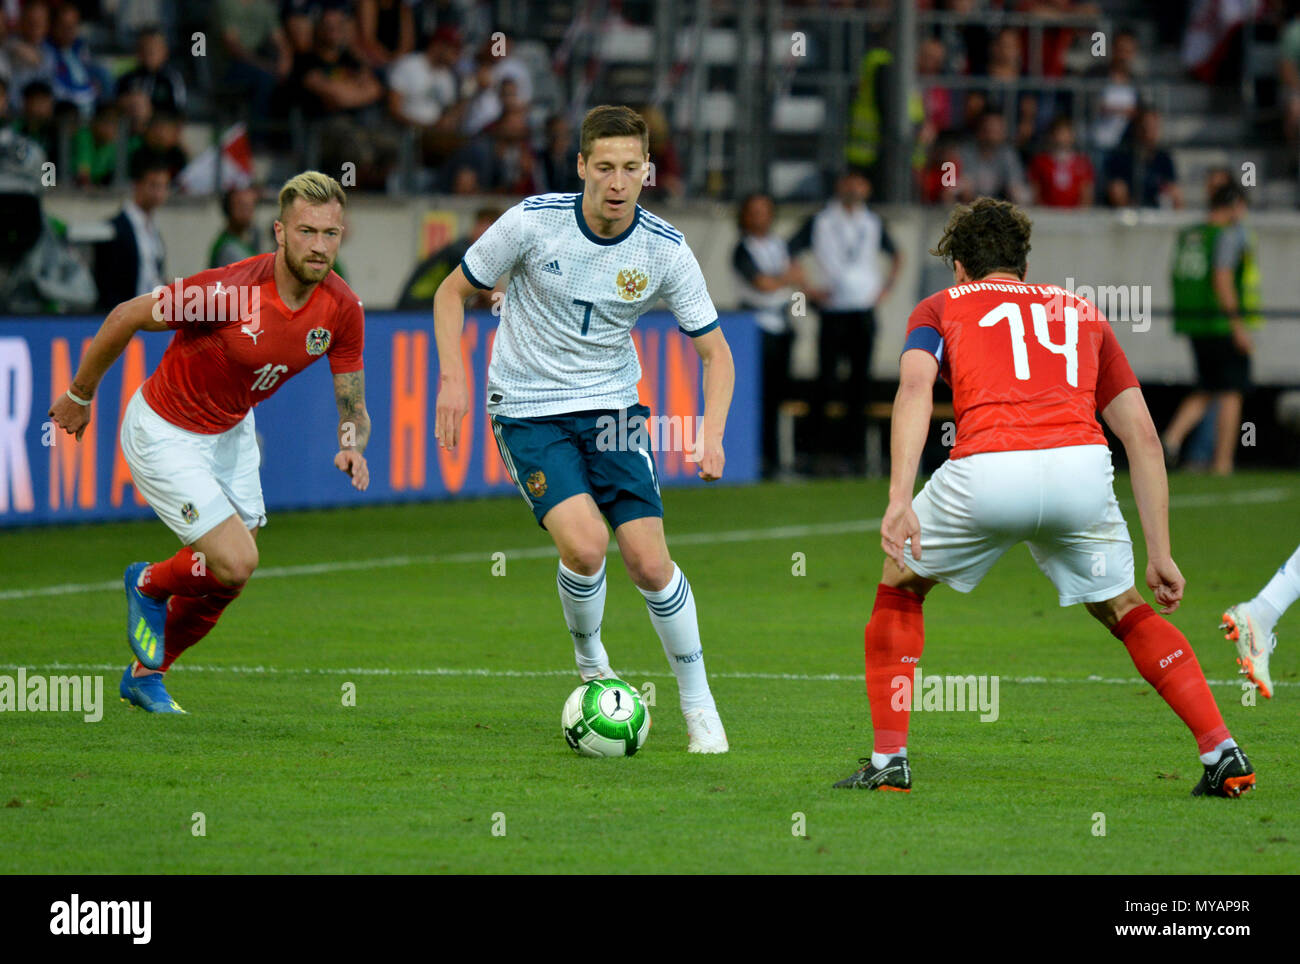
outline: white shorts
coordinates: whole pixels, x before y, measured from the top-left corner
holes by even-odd
[[[912,502],[921,526],[922,560],[913,560],[909,541],[903,552],[906,565],[920,576],[941,582],[961,592],[971,592],[1008,548],[1026,541],[1034,560],[1056,587],[1061,606],[1112,599],[1134,585],[1134,562],[1130,537],[1113,491],[1113,465],[1106,445],[1084,445],[1041,450],[982,453],[943,463]]]
[[[236,513],[250,530],[267,524],[259,474],[260,458],[252,410],[237,426],[218,434],[195,433],[175,425],[158,415],[147,403],[141,390],[137,390],[124,413],[120,435],[121,448],[132,474],[133,484],[160,518],[187,546]]]

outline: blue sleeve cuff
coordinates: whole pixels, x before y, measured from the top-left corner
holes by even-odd
[[[713,330],[719,326],[720,320],[716,318],[713,322],[701,328],[689,330],[679,325],[679,330],[693,338],[698,337]]]
[[[912,330],[907,336],[902,351],[903,352],[913,349],[922,349],[933,355],[938,362],[942,362],[944,345],[941,334],[937,329],[927,326],[921,326]]]
[[[480,289],[490,289],[492,285],[483,283],[475,277],[469,268],[464,258],[462,258],[459,264],[466,278],[476,287]]]

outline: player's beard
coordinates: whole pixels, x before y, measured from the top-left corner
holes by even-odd
[[[313,267],[307,264],[306,258],[295,260],[286,244],[285,249],[285,259],[286,265],[291,274],[302,284],[307,285],[319,283],[328,275],[333,266],[333,261],[331,258],[323,269]]]

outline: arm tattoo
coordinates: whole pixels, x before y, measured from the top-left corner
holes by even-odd
[[[365,406],[364,371],[358,371],[334,376],[335,399],[339,414],[339,424],[338,429],[341,448],[364,452],[370,433],[370,420]]]

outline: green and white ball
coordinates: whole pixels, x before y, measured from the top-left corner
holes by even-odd
[[[562,728],[566,743],[580,755],[592,757],[616,757],[633,755],[644,745],[651,723],[649,711],[637,690],[619,679],[598,679],[582,684],[569,695],[562,710]]]

